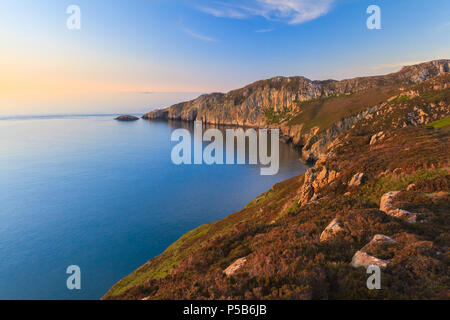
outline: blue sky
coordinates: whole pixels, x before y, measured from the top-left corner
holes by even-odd
[[[35,1],[17,0],[2,0],[0,15],[0,48],[3,53],[0,57],[0,67],[3,71],[0,77],[0,111],[5,108],[5,101],[17,99],[25,93],[31,99],[50,99],[54,96],[92,95],[102,92],[198,92],[227,91],[260,79],[276,76],[302,75],[312,79],[340,79],[357,76],[380,74],[396,71],[403,65],[423,61],[450,57],[450,0],[390,0],[386,1],[320,0],[237,0],[226,1],[196,0],[72,0],[68,1],[44,0]],[[66,27],[66,8],[73,3],[81,8],[81,30],[70,31]],[[381,7],[381,30],[368,30],[366,26],[367,8],[371,3]]]

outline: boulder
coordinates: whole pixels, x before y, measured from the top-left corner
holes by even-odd
[[[380,249],[383,250],[395,244],[396,242],[393,238],[380,234],[376,234],[371,240],[371,241],[366,244],[360,251],[366,252],[367,253],[371,253],[376,252]]]
[[[354,267],[363,267],[367,268],[371,265],[375,265],[381,267],[379,268],[384,268],[388,265],[389,261],[380,259],[370,255],[366,251],[370,251],[371,248],[392,244],[396,242],[393,238],[381,234],[377,234],[372,238],[370,242],[365,245],[362,249],[356,252],[352,259],[351,265]]]
[[[395,197],[401,193],[401,191],[390,191],[382,196],[380,202],[380,211],[382,211],[386,213],[391,210],[392,210],[393,206],[392,207],[392,202],[395,198]]]
[[[399,218],[404,220],[410,223],[416,223],[419,214],[410,212],[399,208],[395,207],[392,203],[397,196],[404,191],[390,191],[382,196],[380,202],[380,210],[391,216]]]
[[[379,234],[378,234],[374,236],[370,242],[371,244],[388,243],[394,243],[395,241],[394,239],[385,235]]]
[[[374,265],[383,268],[387,267],[389,261],[385,260],[379,259],[370,255],[365,252],[360,250],[356,252],[352,259],[351,264],[352,266],[356,268],[361,267],[367,268],[371,265]]]
[[[224,272],[227,276],[232,276],[238,272],[244,265],[246,262],[247,258],[245,257],[238,259],[225,269]]]
[[[321,234],[320,238],[320,242],[324,242],[329,240],[335,236],[337,234],[344,231],[339,221],[336,218],[331,221],[331,222],[324,230]]]
[[[391,210],[388,214],[395,217],[402,219],[410,223],[416,223],[417,221],[418,214],[416,213],[412,213],[406,210],[400,209],[394,209],[396,210]]]

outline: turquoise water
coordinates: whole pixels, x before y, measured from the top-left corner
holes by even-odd
[[[112,116],[66,116],[0,120],[0,299],[99,299],[113,284],[162,251],[186,232],[202,224],[220,219],[240,209],[275,183],[304,172],[306,167],[298,161],[299,154],[289,145],[280,144],[280,172],[274,176],[261,176],[258,166],[243,165],[211,166],[204,165],[174,166],[169,158],[174,143],[170,142],[170,134],[174,129],[187,124],[140,121],[125,123],[112,120]],[[77,264],[81,269],[81,290],[69,291],[66,286],[66,267]]]

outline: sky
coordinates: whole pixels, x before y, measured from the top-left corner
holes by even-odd
[[[300,75],[315,80],[338,79],[395,72],[405,65],[443,58],[450,58],[450,0],[387,0],[383,1],[345,0],[166,0],[0,0],[0,115],[92,113],[141,112],[185,100],[206,92],[226,92],[258,80],[278,76]],[[80,7],[81,29],[72,31],[67,28],[67,9],[71,4]],[[366,11],[369,5],[379,5],[381,12],[381,29],[368,30],[366,21],[370,15]]]

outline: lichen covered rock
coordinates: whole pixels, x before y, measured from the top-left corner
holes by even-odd
[[[362,267],[367,268],[371,265],[374,265],[383,268],[387,267],[389,261],[385,260],[379,259],[370,255],[365,252],[360,250],[356,252],[352,259],[351,265],[356,268],[358,267]]]
[[[382,196],[380,202],[380,210],[391,216],[402,219],[408,222],[413,223],[417,222],[417,219],[419,215],[418,213],[414,213],[398,208],[392,204],[394,200],[397,196],[404,191],[390,191]]]
[[[238,259],[225,269],[224,272],[227,276],[232,276],[238,272],[245,264],[247,259],[248,258],[245,257]]]
[[[325,228],[320,237],[320,241],[323,242],[327,241],[331,239],[339,233],[343,232],[344,230],[342,227],[342,226],[339,221],[335,218],[336,219],[333,219],[329,225]]]

